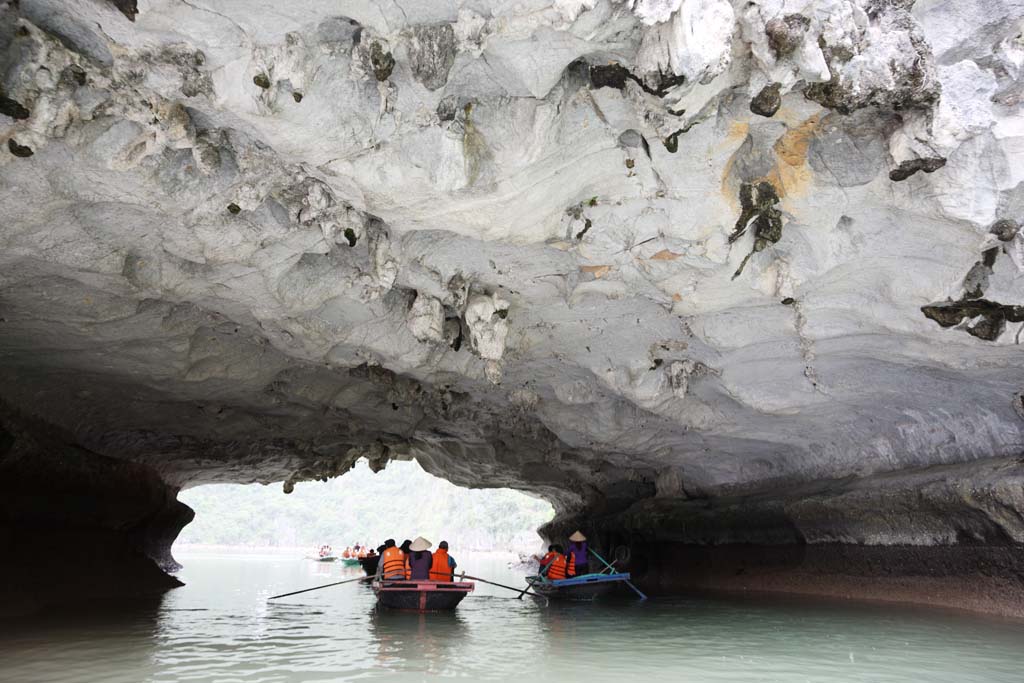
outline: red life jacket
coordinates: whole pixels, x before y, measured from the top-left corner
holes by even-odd
[[[401,579],[406,578],[406,561],[405,554],[398,548],[393,546],[385,549],[381,556],[382,574],[383,578]]]
[[[550,567],[547,573],[547,577],[551,580],[559,580],[564,579],[575,573],[575,562],[574,557],[570,554],[568,560],[565,555],[558,553],[554,553],[555,557],[551,562]]]
[[[451,582],[453,573],[449,565],[449,559],[447,550],[438,548],[433,554],[433,559],[430,571],[430,580],[441,582]]]

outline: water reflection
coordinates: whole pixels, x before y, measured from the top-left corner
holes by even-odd
[[[458,612],[422,614],[392,611],[375,607],[368,612],[369,634],[374,641],[375,661],[377,667],[395,671],[413,671],[425,674],[441,675],[452,674],[453,650],[463,646],[470,632],[466,620]]]
[[[875,683],[881,681],[927,680],[931,683],[1020,683],[1019,654],[1024,648],[1024,623],[978,619],[932,611],[791,600],[664,599],[641,603],[629,599],[589,605],[540,604],[482,584],[454,613],[421,614],[378,611],[370,587],[354,583],[268,603],[267,596],[359,575],[340,567],[288,558],[186,557],[185,586],[152,603],[133,603],[131,609],[105,604],[71,615],[52,615],[0,625],[0,680],[15,682],[277,682],[359,680],[426,680],[459,675],[473,680],[614,681],[660,678],[688,681]],[[513,585],[522,579],[501,563],[465,557],[473,573]]]

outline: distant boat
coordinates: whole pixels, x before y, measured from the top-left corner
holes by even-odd
[[[356,566],[360,564],[359,558],[347,557],[349,558],[343,558],[342,561],[345,566]]]
[[[468,594],[474,590],[475,584],[467,581],[443,582],[420,580],[373,581],[373,589],[377,597],[379,606],[392,609],[422,612],[453,610]]]
[[[375,554],[374,555],[361,558],[358,561],[367,576],[371,576],[375,575],[378,567],[381,555]]]
[[[310,559],[320,562],[333,562],[337,561],[337,557],[333,555],[324,555],[326,556],[312,557]]]
[[[629,585],[630,573],[606,573],[604,574],[589,574],[558,580],[547,580],[538,576],[527,576],[527,581],[534,592],[550,599],[581,601],[589,601],[604,595],[621,586]]]

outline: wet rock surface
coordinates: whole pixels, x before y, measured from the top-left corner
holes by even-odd
[[[551,499],[559,515],[549,534],[582,523],[611,551],[669,543],[702,548],[785,546],[827,575],[859,551],[879,575],[913,575],[919,546],[966,586],[990,556],[1017,557],[1024,503],[992,475],[1024,452],[1020,336],[1024,262],[1020,44],[1014,3],[728,0],[387,5],[295,3],[264,8],[86,1],[73,12],[51,0],[0,3],[0,393],[8,415],[0,461],[15,489],[68,491],[113,515],[79,527],[68,500],[11,495],[2,523],[8,548],[33,548],[32,524],[57,538],[101,537],[113,564],[139,576],[171,564],[167,549],[185,515],[172,501],[175,490],[208,482],[288,482],[342,475],[361,456],[380,469],[391,459],[417,458],[427,470],[466,486],[512,486]],[[750,550],[751,562],[772,565],[767,552]]]

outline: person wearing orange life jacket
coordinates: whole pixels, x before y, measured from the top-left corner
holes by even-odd
[[[548,552],[542,556],[535,555],[534,559],[538,561],[539,565],[539,569],[538,574],[545,575],[555,555],[555,545],[548,545]]]
[[[406,565],[405,554],[395,544],[394,539],[388,539],[385,544],[378,566],[379,575],[384,579],[405,579]]]
[[[448,553],[448,545],[447,541],[441,541],[437,549],[433,554],[432,565],[430,569],[430,580],[440,582],[452,582],[454,570],[457,564],[453,558]]]
[[[555,555],[549,566],[547,574],[547,578],[553,581],[565,579],[574,574],[575,568],[575,562],[572,554],[567,558],[564,553],[564,549],[559,545],[555,545]]]

